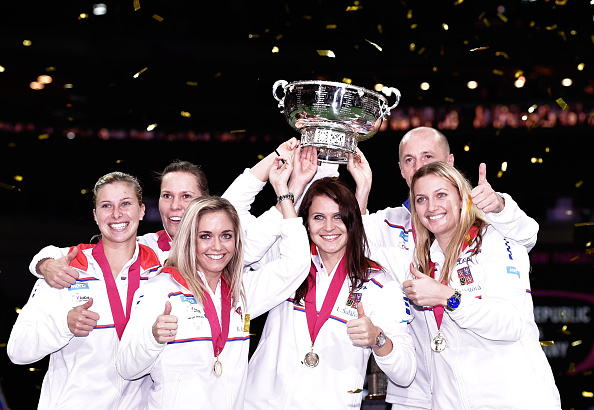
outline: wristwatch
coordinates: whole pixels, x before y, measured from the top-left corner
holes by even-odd
[[[371,345],[372,348],[380,348],[384,346],[386,342],[386,337],[381,328],[379,328],[380,332],[376,340],[375,344]]]
[[[455,309],[459,307],[461,300],[461,293],[456,289],[453,295],[447,300],[447,304],[445,307],[449,312],[453,312]]]

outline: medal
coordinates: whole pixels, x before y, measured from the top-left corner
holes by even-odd
[[[343,257],[339,263],[330,284],[329,289],[323,301],[321,311],[318,313],[316,309],[316,281],[317,269],[315,265],[312,261],[308,278],[309,289],[305,298],[305,303],[306,319],[311,341],[311,350],[305,355],[303,363],[310,368],[316,367],[319,363],[319,355],[313,352],[314,344],[318,334],[321,328],[328,319],[339,294],[347,274],[345,258]],[[315,245],[312,244],[313,251]]]
[[[438,330],[438,334],[433,338],[431,342],[431,346],[432,350],[438,353],[442,352],[446,347],[447,343],[446,339],[442,336],[440,332]]]
[[[313,351],[313,346],[311,350],[311,351],[306,354],[304,360],[304,364],[308,367],[312,368],[317,366],[319,363],[319,356],[315,353]]]
[[[214,374],[217,378],[221,376],[222,374],[222,365],[217,356],[216,360],[214,364],[213,369]]]

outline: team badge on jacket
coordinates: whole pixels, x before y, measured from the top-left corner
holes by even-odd
[[[352,308],[356,309],[358,305],[358,304],[361,300],[362,294],[360,293],[350,293],[346,303],[346,305]]]
[[[474,282],[472,275],[472,274],[469,267],[464,267],[458,270],[457,269],[458,276],[460,280],[460,283],[462,286],[470,284]]]

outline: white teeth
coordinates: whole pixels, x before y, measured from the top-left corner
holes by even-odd
[[[205,255],[208,257],[215,260],[218,260],[223,258],[223,257],[222,253],[221,255]]]
[[[181,221],[181,217],[170,217],[169,219],[172,221]]]
[[[111,224],[109,225],[111,229],[118,230],[122,230],[129,224],[125,223],[120,223],[116,224]]]
[[[328,235],[322,236],[323,239],[328,240],[333,240],[339,237],[339,235],[337,234],[335,235]]]
[[[431,220],[436,220],[440,219],[445,215],[443,214],[439,214],[441,215],[429,216],[428,219]]]

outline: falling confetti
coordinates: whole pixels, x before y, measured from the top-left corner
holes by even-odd
[[[556,101],[559,106],[564,110],[566,110],[568,109],[568,105],[566,103],[562,98],[558,98]]]

